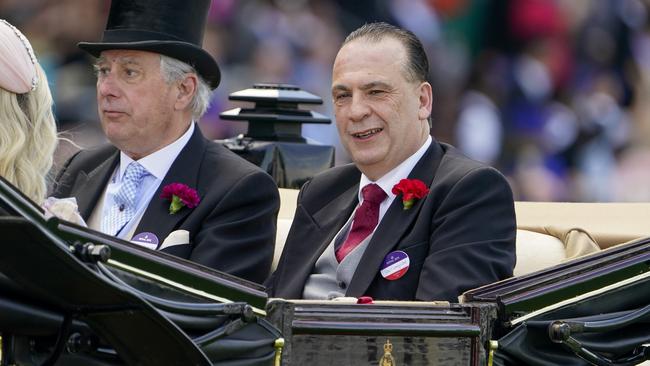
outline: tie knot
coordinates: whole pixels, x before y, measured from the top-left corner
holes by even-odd
[[[368,201],[370,203],[374,203],[378,204],[382,202],[387,196],[381,187],[374,183],[366,185],[362,189],[362,194],[364,201]]]
[[[127,166],[123,179],[123,183],[130,182],[139,183],[144,176],[148,174],[147,170],[141,165],[138,162],[134,161]]]
[[[115,201],[120,204],[133,205],[135,202],[137,193],[144,177],[150,173],[140,164],[134,161],[129,164],[126,169],[119,189],[115,197]]]

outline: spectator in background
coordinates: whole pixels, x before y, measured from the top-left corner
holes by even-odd
[[[47,79],[35,56],[30,43],[20,31],[5,20],[0,19],[0,175],[21,190],[28,197],[39,204],[43,203],[46,193],[46,178],[52,166],[53,154],[57,144],[56,126],[52,110],[53,103]]]

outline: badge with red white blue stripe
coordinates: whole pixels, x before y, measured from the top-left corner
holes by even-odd
[[[400,278],[408,271],[410,263],[409,256],[405,252],[401,251],[393,251],[386,255],[381,265],[380,274],[381,272],[382,277],[388,280],[396,280]]]

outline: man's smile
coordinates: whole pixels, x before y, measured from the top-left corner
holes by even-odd
[[[361,139],[363,140],[368,139],[377,134],[383,131],[383,128],[372,128],[374,129],[370,129],[363,131],[355,133],[351,133],[351,137],[352,136],[356,139]]]

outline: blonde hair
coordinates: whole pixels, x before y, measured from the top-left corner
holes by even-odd
[[[46,195],[48,175],[53,163],[53,154],[57,144],[56,125],[52,110],[53,102],[46,76],[40,65],[36,64],[38,79],[38,85],[35,90],[22,94],[16,94],[0,88],[0,175],[20,189],[30,198],[41,205]]]

